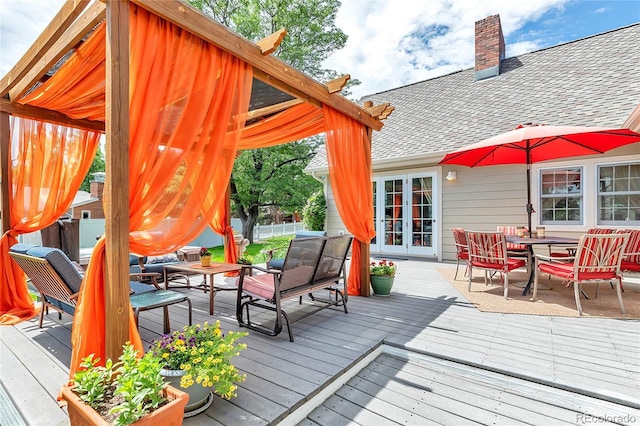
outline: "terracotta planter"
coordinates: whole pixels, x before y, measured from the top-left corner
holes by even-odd
[[[374,295],[381,296],[389,296],[394,280],[394,276],[384,275],[378,276],[374,275],[370,275],[370,280]]]
[[[187,394],[171,386],[164,388],[164,397],[168,399],[168,403],[137,421],[132,425],[141,426],[152,426],[157,425],[178,426],[182,425],[184,410],[189,398]],[[87,426],[91,425],[108,426],[110,425],[92,408],[80,399],[78,395],[72,391],[70,387],[64,385],[61,392],[62,398],[66,401],[71,425],[74,426]]]
[[[206,267],[210,266],[211,262],[211,256],[203,256],[205,257],[201,257],[201,266]]]

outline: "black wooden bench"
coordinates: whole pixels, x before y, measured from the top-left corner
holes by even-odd
[[[252,270],[261,271],[250,276],[242,274],[238,280],[236,315],[239,325],[274,337],[282,331],[282,318],[286,324],[290,341],[294,342],[289,317],[282,307],[282,301],[298,297],[301,304],[303,296],[308,294],[316,308],[311,311],[296,317],[295,322],[320,310],[332,306],[341,306],[347,314],[346,271],[345,262],[353,236],[337,236],[297,239],[291,240],[282,270],[267,269],[251,265]],[[250,317],[250,306],[276,312],[275,322],[272,328],[261,323],[252,323]],[[315,297],[312,292],[326,289],[329,293],[327,299]]]

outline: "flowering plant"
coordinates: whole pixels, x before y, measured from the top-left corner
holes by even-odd
[[[187,388],[196,383],[200,384],[205,387],[215,387],[214,392],[226,400],[236,396],[237,386],[233,383],[245,380],[245,375],[239,373],[235,366],[231,363],[231,359],[239,354],[241,350],[246,349],[246,344],[236,343],[238,339],[248,335],[248,333],[229,331],[225,336],[220,328],[220,320],[211,325],[207,322],[193,326],[185,326],[182,331],[177,330],[170,334],[166,334],[152,342],[150,350],[154,355],[164,361],[165,369],[178,370],[185,370],[186,374],[182,376],[180,386]]]
[[[199,253],[200,257],[211,256],[211,254],[207,248],[205,247],[201,247],[199,251]]]
[[[382,261],[377,262],[373,261],[370,265],[370,275],[379,276],[387,275],[392,277],[396,274],[397,266],[392,261],[388,261],[385,259],[380,260]]]

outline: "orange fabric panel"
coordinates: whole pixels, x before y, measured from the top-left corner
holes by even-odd
[[[88,171],[98,147],[100,133],[66,127],[59,125],[26,119],[20,119],[17,126],[13,119],[10,128],[11,140],[9,173],[10,199],[10,227],[0,240],[0,275],[3,281],[0,290],[0,324],[14,324],[22,320],[29,319],[38,314],[28,291],[25,275],[20,268],[9,256],[9,248],[16,243],[18,234],[35,232],[52,224],[70,207],[83,179]]]
[[[103,21],[86,42],[80,45],[73,56],[50,78],[42,85],[29,94],[21,98],[18,102],[61,112],[74,119],[87,119],[105,122],[105,78],[106,74],[105,61],[105,48],[106,26]]]
[[[242,150],[262,148],[299,140],[323,132],[325,124],[323,117],[323,111],[314,105],[304,103],[295,106],[258,122],[247,126],[242,132],[242,137],[238,149]]]
[[[129,222],[130,232],[130,250],[143,255],[163,254],[174,250],[196,238],[211,220],[219,205],[223,203],[241,131],[244,126],[251,93],[252,69],[246,63],[140,8],[131,5],[130,72]],[[74,320],[70,373],[71,377],[85,356],[92,353],[105,360],[104,287],[104,243],[100,243],[93,253]],[[131,313],[129,323],[130,339],[142,354],[143,348]]]
[[[368,244],[376,234],[373,224],[373,204],[371,186],[372,177],[371,158],[371,145],[366,129],[363,125],[328,106],[324,106],[323,110],[325,119],[326,137],[326,146],[329,169],[329,177],[333,189],[338,211],[345,225],[358,241]],[[348,283],[348,295],[360,295],[362,284],[359,266],[350,267]],[[359,265],[360,265],[360,244],[353,244],[351,265]]]
[[[211,228],[217,233],[224,236],[224,245],[225,263],[237,263],[238,257],[237,247],[233,235],[233,228],[228,225],[231,215],[229,203],[226,200],[226,193],[225,195],[225,200],[218,204],[218,209],[214,214],[210,222]],[[234,271],[225,273],[225,276],[235,276],[240,274]]]

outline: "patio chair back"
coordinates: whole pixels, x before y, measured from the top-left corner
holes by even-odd
[[[634,272],[640,272],[640,230],[632,230],[626,229],[624,230],[619,230],[618,233],[625,233],[629,234],[629,238],[623,256],[621,263],[621,271]]]
[[[280,277],[280,289],[283,293],[290,288],[302,286],[310,284],[313,280],[317,265],[327,239],[324,237],[317,238],[300,238],[291,240],[282,268],[282,273]]]
[[[463,228],[458,227],[456,228],[449,228],[453,236],[456,249],[456,270],[454,280],[457,279],[457,275],[461,259],[467,265],[469,257],[468,248],[465,232]]]
[[[508,273],[513,270],[527,265],[525,261],[521,259],[511,258],[507,256],[507,248],[505,234],[502,232],[483,232],[467,231],[466,236],[469,253],[469,279],[468,290],[471,291],[471,285],[473,268],[503,273],[504,279],[504,294],[505,300],[508,296]],[[485,275],[485,285],[486,283],[486,273]]]
[[[607,234],[612,234],[616,232],[616,230],[615,229],[607,228],[592,228],[588,229],[587,234],[596,234],[600,235]]]
[[[507,242],[506,245],[508,251],[513,252],[523,252],[527,253],[528,249],[526,245],[519,244]],[[514,226],[502,226],[498,225],[497,228],[497,232],[501,232],[505,235],[516,236],[518,227]],[[528,232],[528,229],[524,230]]]
[[[583,283],[596,283],[596,297],[597,299],[600,282],[618,282],[615,286],[621,311],[624,315],[625,312],[621,294],[622,287],[621,264],[623,254],[629,238],[629,233],[601,234],[584,234],[580,238],[573,263],[541,262],[536,263],[538,270],[553,276],[558,277],[573,284],[576,303],[579,314],[582,315],[582,309],[580,299]],[[536,274],[534,283],[533,300],[535,301],[537,297],[538,274]]]

